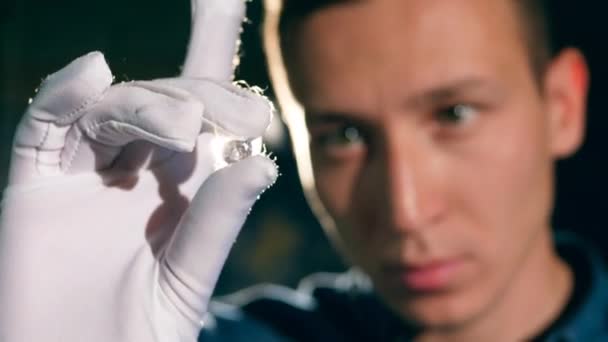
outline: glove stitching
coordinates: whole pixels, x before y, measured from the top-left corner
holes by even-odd
[[[40,140],[36,146],[36,150],[38,151],[42,149],[42,147],[47,140],[49,135],[51,122],[44,122],[40,121],[45,124],[44,134],[42,136]]]
[[[44,133],[39,142],[35,148],[35,156],[34,165],[40,174],[39,165],[41,163],[40,158],[41,153],[43,149],[44,148],[42,148],[46,141],[47,141],[50,134],[51,124],[50,122],[46,122],[45,125]]]
[[[78,115],[85,111],[89,107],[96,104],[101,101],[106,91],[110,86],[107,86],[99,93],[91,96],[82,101],[80,105],[70,112],[56,120],[56,124],[73,124],[73,117]],[[60,165],[60,168],[66,171],[70,169],[72,165],[76,155],[80,147],[82,138],[82,134],[78,128],[77,130],[77,125],[72,126],[75,128],[78,135],[76,139],[75,146],[71,153],[66,165]],[[65,148],[65,144],[63,147]],[[61,164],[61,158],[60,161]]]
[[[105,87],[100,93],[92,95],[84,100],[82,101],[80,105],[70,112],[63,116],[58,118],[57,123],[60,124],[69,124],[73,122],[73,117],[81,113],[86,109],[91,106],[101,101],[106,91],[110,87]]]
[[[65,171],[69,170],[72,166],[74,160],[78,150],[79,150],[82,140],[82,132],[77,125],[74,128],[77,135],[76,140],[75,146],[72,150],[72,152],[67,162],[67,163],[68,164],[63,166],[63,170]]]
[[[116,124],[120,126],[124,126],[139,132],[143,132],[147,136],[151,136],[158,137],[158,140],[165,140],[171,143],[175,143],[177,145],[190,145],[188,141],[183,139],[167,137],[159,134],[155,134],[147,130],[133,124],[125,122],[121,122],[113,119],[108,119],[110,120],[101,121],[93,124],[86,128],[85,132],[88,137],[96,141],[97,134],[92,131],[97,130],[109,125]],[[160,144],[156,141],[150,141],[162,146],[167,147]],[[146,139],[137,135],[137,138],[146,140]]]
[[[96,123],[86,128],[84,134],[80,128],[81,127],[76,126],[75,130],[77,135],[75,145],[66,163],[63,167],[63,170],[66,171],[71,168],[77,154],[82,145],[83,135],[85,135],[96,143],[103,144],[95,139],[97,135],[92,131],[107,125],[110,125],[114,123],[118,123],[128,127],[132,129],[145,132],[149,136],[155,135],[134,125],[126,123],[121,123],[114,120],[109,120]],[[187,141],[165,137],[160,137],[163,139],[170,142],[181,146],[188,145],[189,148],[191,146]],[[157,144],[159,142],[153,142]]]

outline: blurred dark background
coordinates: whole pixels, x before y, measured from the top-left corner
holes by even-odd
[[[117,81],[175,76],[180,71],[189,35],[190,1],[130,0],[81,1],[75,0],[1,0],[0,8],[0,186],[4,187],[13,131],[34,90],[45,76],[59,69],[75,58],[92,50],[103,51]],[[274,282],[294,286],[301,277],[314,271],[339,271],[345,268],[330,246],[307,206],[301,192],[286,130],[279,122],[274,126],[268,139],[280,165],[282,175],[274,187],[263,195],[248,220],[223,272],[217,293],[224,294],[257,282]],[[576,156],[558,164],[558,194],[553,225],[575,230],[595,241],[608,257],[608,235],[605,215],[608,211],[608,168],[605,151],[608,120],[604,112],[604,99],[608,84],[607,54],[604,48],[604,36],[608,31],[601,2],[557,0],[553,2],[558,45],[574,45],[582,48],[591,66],[592,82],[589,107],[588,134],[584,147]],[[261,0],[253,0],[248,7],[248,19],[243,36],[242,61],[236,77],[267,90],[266,94],[273,98],[260,41],[260,26],[262,14]]]

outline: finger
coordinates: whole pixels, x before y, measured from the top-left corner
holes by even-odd
[[[71,173],[104,169],[110,166],[123,147],[132,142],[142,140],[167,149],[180,152],[192,151],[200,130],[202,119],[203,105],[184,90],[155,82],[132,82],[113,86],[106,92],[104,99],[91,108],[78,122],[69,133],[68,142],[62,156],[63,170]]]
[[[101,52],[92,52],[73,61],[66,67],[46,78],[18,126],[14,142],[14,151],[10,178],[12,183],[19,182],[31,176],[58,172],[60,164],[60,154],[65,142],[66,134],[70,125],[80,117],[88,108],[99,100],[112,82],[112,74]]]
[[[277,172],[275,164],[270,160],[261,156],[255,156],[234,164],[211,175],[200,188],[182,219],[161,261],[160,286],[164,293],[179,311],[193,322],[200,320],[205,311],[213,289],[230,249],[252,206],[260,194],[276,180]]]
[[[238,48],[242,22],[245,15],[245,0],[191,0],[192,8],[192,25],[190,41],[187,54],[181,75],[188,78],[207,78],[226,81],[232,80],[236,61],[236,55]]]
[[[262,136],[271,121],[274,109],[271,103],[264,97],[235,85],[224,82],[218,82],[202,79],[203,80],[179,79],[162,80],[162,84],[183,89],[187,91],[204,104],[205,108],[203,114],[205,120],[211,123],[211,127],[202,127],[207,130],[212,130],[218,126],[230,135],[248,139]]]

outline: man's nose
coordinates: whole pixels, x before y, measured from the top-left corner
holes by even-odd
[[[445,172],[442,168],[440,157],[433,149],[422,142],[419,143],[412,139],[406,139],[401,136],[387,141],[381,163],[385,201],[386,199],[386,219],[390,229],[398,233],[409,233],[428,228],[436,224],[443,214],[445,209],[445,200],[442,195],[442,183]]]

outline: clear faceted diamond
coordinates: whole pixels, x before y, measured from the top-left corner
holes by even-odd
[[[248,157],[252,155],[252,150],[251,141],[245,140],[231,140],[225,144],[223,154],[224,160],[228,163],[234,163],[238,161]]]

